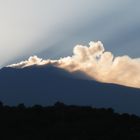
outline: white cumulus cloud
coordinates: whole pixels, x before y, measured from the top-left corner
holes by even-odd
[[[112,83],[128,86],[133,87],[140,88],[140,58],[136,58],[134,59],[130,57],[125,55],[123,56],[114,57],[112,53],[107,51],[105,51],[105,49],[103,45],[100,41],[97,42],[91,42],[90,41],[89,46],[85,46],[79,45],[75,46],[73,50],[73,55],[56,60],[52,60],[48,59],[49,60],[44,60],[35,56],[31,56],[28,60],[20,62],[20,63],[10,65],[7,67],[23,68],[28,66],[37,65],[44,65],[51,64],[57,67],[59,67],[69,71],[70,72],[81,71],[85,73],[87,75],[96,80],[101,82]]]

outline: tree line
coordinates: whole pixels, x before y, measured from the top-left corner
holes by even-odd
[[[140,117],[134,115],[130,115],[126,113],[121,114],[116,112],[111,108],[106,109],[102,108],[98,109],[93,107],[87,106],[66,105],[61,102],[57,102],[52,106],[47,106],[35,105],[31,107],[26,107],[23,103],[13,107],[5,105],[0,101],[0,139],[5,140],[9,139],[20,140],[58,140],[56,139],[65,140],[113,140],[123,139],[128,140],[132,139],[134,140],[140,138]]]

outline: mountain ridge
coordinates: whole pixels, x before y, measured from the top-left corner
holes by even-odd
[[[39,67],[38,66],[28,67],[22,69],[12,68],[7,67],[0,70],[0,100],[7,104],[11,105],[15,105],[19,103],[25,103],[25,105],[41,104],[42,105],[51,105],[57,101],[61,101],[67,104],[84,105],[89,105],[97,107],[103,107],[107,108],[110,107],[114,109],[119,112],[133,113],[139,115],[140,115],[140,112],[138,108],[140,105],[140,89],[132,88],[113,84],[101,83],[91,80],[86,80],[80,79],[74,75],[62,69],[51,66]]]

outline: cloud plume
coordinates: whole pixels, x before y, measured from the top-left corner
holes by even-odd
[[[45,65],[50,64],[60,68],[62,68],[69,71],[70,72],[81,71],[85,73],[87,75],[96,80],[101,82],[112,83],[128,86],[133,87],[140,88],[140,58],[136,58],[134,59],[130,57],[125,55],[123,56],[114,57],[112,53],[107,51],[105,51],[105,49],[103,45],[100,41],[97,42],[91,42],[90,41],[89,46],[85,46],[79,45],[75,46],[73,50],[73,55],[56,60],[52,60],[48,59],[49,60],[44,60],[35,56],[31,56],[28,60],[20,62],[20,63],[10,65],[7,67],[23,68],[28,66],[37,65]]]

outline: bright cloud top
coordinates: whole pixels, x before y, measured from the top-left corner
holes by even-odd
[[[90,41],[89,46],[85,46],[79,45],[75,46],[73,50],[73,55],[56,60],[52,60],[48,59],[49,60],[44,60],[35,56],[31,56],[28,60],[20,62],[20,63],[9,65],[8,67],[22,68],[34,65],[44,65],[51,64],[57,67],[62,68],[69,71],[70,72],[81,71],[83,72],[92,78],[97,80],[97,81],[109,83],[113,83],[127,86],[140,88],[140,58],[133,59],[128,56],[122,56],[114,57],[112,53],[107,51],[105,51],[103,44],[99,41],[97,42],[91,42]]]

